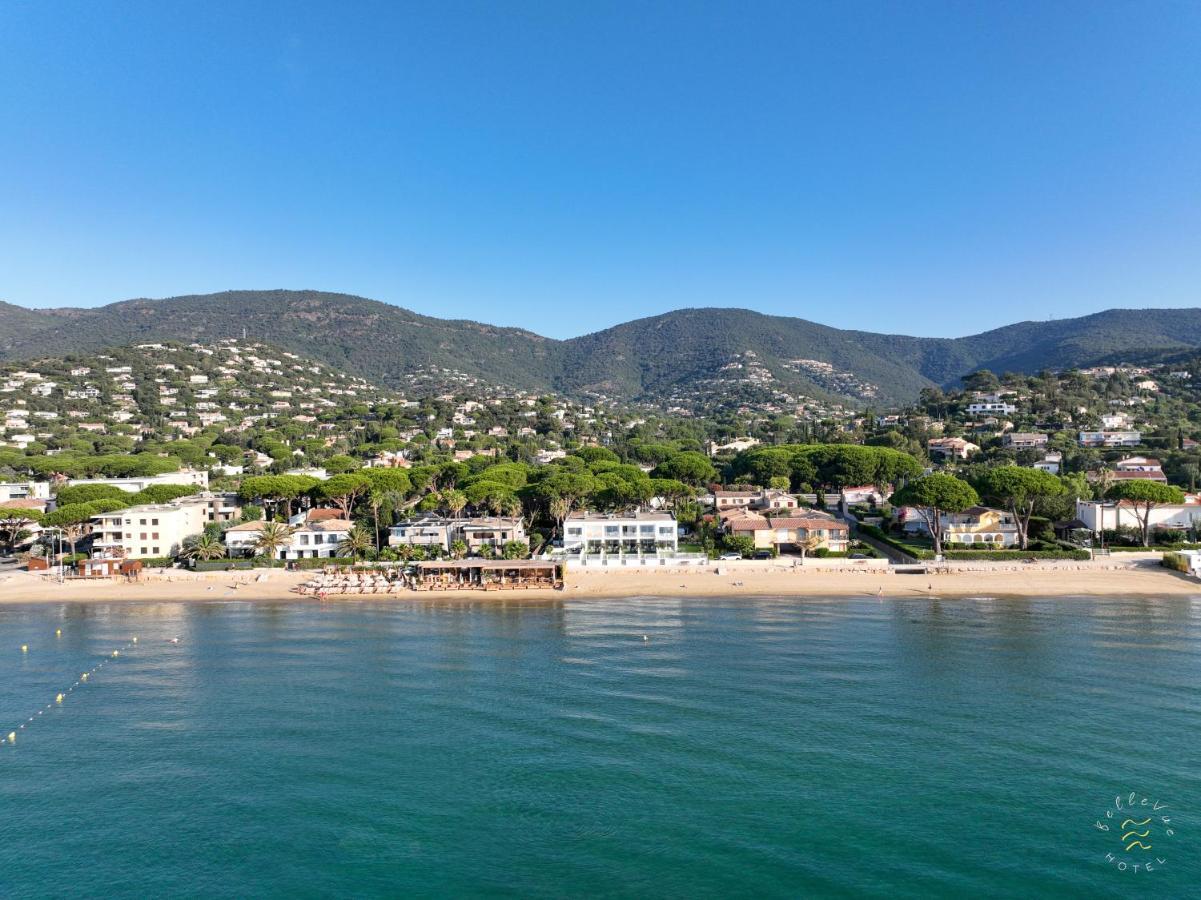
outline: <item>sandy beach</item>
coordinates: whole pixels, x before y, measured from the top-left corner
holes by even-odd
[[[387,602],[440,599],[502,601],[600,597],[669,596],[707,597],[716,596],[912,597],[917,596],[965,597],[990,596],[1051,597],[1201,596],[1201,582],[1160,567],[1154,558],[1087,563],[983,564],[931,574],[900,574],[884,568],[785,567],[750,564],[694,567],[690,569],[569,570],[565,590],[404,592],[385,595],[329,596],[329,603],[351,598]],[[278,571],[193,573],[176,570],[150,570],[137,583],[120,580],[69,580],[61,584],[51,578],[19,571],[0,576],[0,603],[112,601],[312,600],[296,591],[313,574]]]

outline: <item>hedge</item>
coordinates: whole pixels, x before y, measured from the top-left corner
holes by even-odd
[[[144,567],[151,568],[163,568],[174,567],[176,563],[175,558],[171,557],[132,557],[142,563]]]
[[[879,558],[879,552],[873,548],[869,547],[842,551],[830,551],[825,548],[819,548],[807,554],[811,558],[821,559],[840,558],[847,558],[854,554],[860,555],[866,558]]]
[[[1086,560],[1091,558],[1089,551],[1081,549],[1075,550],[987,550],[983,551],[967,550],[944,550],[943,557],[948,560],[993,560],[998,561],[1031,559]],[[859,530],[901,552],[920,560],[933,560],[935,555],[932,550],[902,543],[894,539],[877,527],[860,524]]]
[[[188,565],[191,570],[200,572],[223,571],[228,569],[245,570],[255,568],[254,560],[239,558],[220,558],[212,560],[195,560]]]
[[[1015,560],[1038,559],[1061,560],[1090,560],[1091,554],[1086,550],[1025,551],[1019,550],[969,551],[945,551],[943,557],[949,560]]]
[[[1190,568],[1188,559],[1180,553],[1168,552],[1163,554],[1161,561],[1161,565],[1167,568],[1187,574],[1190,572]]]

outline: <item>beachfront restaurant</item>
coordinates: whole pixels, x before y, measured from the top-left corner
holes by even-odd
[[[458,560],[423,561],[416,564],[412,583],[415,590],[502,590],[525,589],[561,589],[563,585],[562,565],[556,561],[463,559]]]

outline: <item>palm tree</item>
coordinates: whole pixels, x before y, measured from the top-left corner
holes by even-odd
[[[223,543],[212,535],[202,534],[193,544],[185,549],[182,554],[183,558],[205,561],[222,558],[226,555],[226,549]]]
[[[337,546],[337,550],[340,555],[353,557],[357,559],[365,555],[367,551],[374,548],[374,542],[370,533],[363,526],[356,525],[348,532]]]
[[[380,509],[388,500],[388,495],[393,492],[379,489],[374,487],[367,492],[367,502],[372,511],[374,526],[374,545],[378,548],[380,536]]]
[[[268,558],[275,559],[277,552],[289,546],[295,529],[283,523],[277,522],[265,522],[262,527],[254,544],[255,549]]]
[[[440,498],[443,506],[450,512],[451,516],[457,518],[467,503],[467,496],[461,491],[451,489],[441,493]]]
[[[524,514],[524,508],[520,499],[515,496],[506,499],[502,506],[502,510],[506,516],[516,519],[522,518]]]
[[[551,499],[549,503],[549,511],[551,515],[555,520],[561,530],[566,517],[571,511],[573,505],[570,499],[564,496],[556,496]]]
[[[467,545],[462,539],[458,539],[453,541],[450,547],[451,554],[457,559],[462,559],[467,555],[468,549]]]

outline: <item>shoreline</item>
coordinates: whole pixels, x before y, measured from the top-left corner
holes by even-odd
[[[1146,561],[1114,563],[985,564],[926,574],[901,574],[885,568],[744,566],[700,566],[689,569],[570,570],[563,590],[536,589],[495,592],[473,591],[404,591],[388,594],[330,594],[325,602],[369,600],[380,602],[425,602],[436,600],[497,602],[648,597],[689,597],[938,598],[1015,597],[1145,598],[1201,597],[1201,582]],[[266,569],[234,572],[193,573],[179,570],[149,571],[137,582],[107,579],[58,581],[20,571],[0,576],[0,605],[27,603],[154,601],[159,602],[239,601],[280,602],[323,602],[295,590],[314,573]]]

